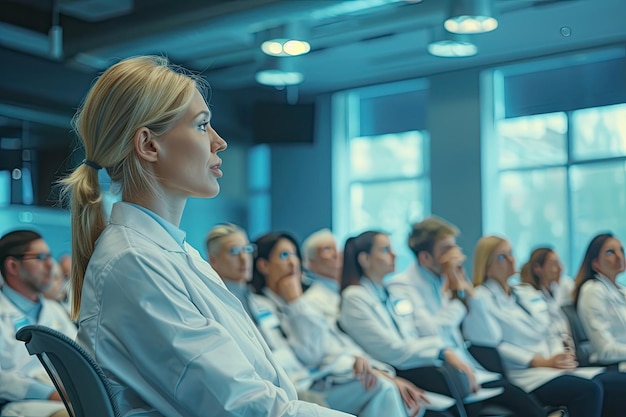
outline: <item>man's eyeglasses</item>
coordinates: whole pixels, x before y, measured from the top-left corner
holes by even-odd
[[[241,254],[241,253],[248,254],[254,254],[256,251],[256,245],[252,244],[247,244],[249,245],[239,246],[235,246],[229,249],[228,253],[233,256],[237,256]]]
[[[24,253],[26,254],[13,255],[9,255],[19,260],[33,260],[46,261],[52,258],[52,255],[49,253],[40,253],[32,254]]]

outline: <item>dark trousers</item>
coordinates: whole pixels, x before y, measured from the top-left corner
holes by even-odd
[[[546,413],[542,406],[532,397],[518,387],[510,384],[506,379],[502,378],[498,380],[483,384],[484,388],[492,388],[501,387],[505,389],[502,394],[479,403],[469,404],[465,404],[464,408],[468,417],[476,417],[480,416],[481,411],[485,404],[492,404],[501,406],[514,413],[518,417],[545,417]],[[397,370],[397,375],[409,380],[419,387],[426,390],[450,396],[452,396],[447,386],[440,381],[433,378],[425,378],[423,372],[420,368],[408,370]],[[449,410],[454,412],[457,410]]]
[[[453,417],[453,415],[448,412],[444,411],[437,411],[427,410],[424,416],[425,417]]]
[[[511,412],[517,417],[546,417],[546,412],[540,403],[520,388],[510,383],[507,379],[501,378],[501,379],[483,384],[482,387],[487,388],[495,388],[500,387],[504,388],[503,393],[497,396],[488,399],[478,404],[472,404],[466,405],[466,410],[469,417],[479,417],[484,404],[495,405],[505,408]]]
[[[539,401],[546,405],[559,406],[566,406],[570,417],[600,417],[602,408],[603,392],[602,384],[598,382],[570,375],[562,375],[548,382],[536,389],[532,392]]]
[[[621,417],[626,416],[626,374],[620,372],[615,369],[612,369],[598,375],[592,380],[602,386],[604,394],[602,417]]]

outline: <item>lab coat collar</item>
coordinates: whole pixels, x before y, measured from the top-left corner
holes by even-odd
[[[617,296],[617,299],[621,297],[626,298],[626,292],[623,287],[618,284],[617,286],[613,284],[609,278],[600,273],[596,273],[595,276],[596,279],[609,289],[609,294],[612,296]]]
[[[273,302],[274,302],[277,307],[279,310],[283,310],[287,305],[287,304],[284,300],[284,299],[267,287],[264,287],[262,290],[263,294]]]
[[[109,222],[110,224],[119,225],[134,230],[145,238],[151,241],[166,251],[171,252],[184,253],[185,251],[166,229],[149,215],[131,204],[123,202],[118,202],[113,205]]]
[[[509,299],[509,295],[506,294],[506,293],[500,284],[496,281],[492,279],[487,278],[483,284],[496,298],[501,299],[505,299],[505,300]]]

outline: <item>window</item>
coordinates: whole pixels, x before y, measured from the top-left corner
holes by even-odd
[[[612,103],[585,108],[570,100],[566,106],[558,103],[523,105],[524,96],[516,103],[514,91],[507,88],[506,74],[495,74],[495,91],[503,91],[502,97],[496,97],[496,103],[512,103],[515,110],[513,118],[509,109],[504,108],[501,115],[496,114],[493,143],[484,144],[485,160],[498,174],[484,182],[496,190],[488,201],[484,201],[486,208],[485,228],[487,233],[503,234],[511,239],[519,267],[525,262],[535,247],[549,245],[557,250],[565,266],[565,273],[575,276],[591,238],[598,233],[612,231],[621,241],[626,241],[626,224],[623,219],[626,208],[626,103]],[[584,95],[584,102],[598,103],[601,98]],[[565,110],[533,114],[532,108],[546,110]],[[606,62],[589,64],[598,68],[607,68]],[[518,87],[522,85],[520,73],[516,75]],[[532,77],[535,81],[542,78],[535,73]],[[596,77],[601,79],[603,74],[597,72]]]
[[[394,249],[397,254],[396,269],[401,272],[414,259],[407,246],[407,240],[411,224],[422,219],[430,213],[429,142],[428,132],[424,129],[426,91],[423,83],[412,82],[373,87],[337,94],[333,101],[334,124],[335,128],[333,144],[333,229],[340,241],[366,230],[379,230],[390,234]]]
[[[249,152],[248,159],[249,166],[248,179],[248,192],[249,198],[248,207],[254,208],[248,211],[247,227],[249,236],[252,239],[268,231],[269,229],[271,214],[271,201],[270,194],[271,190],[270,167],[270,149],[268,145],[263,144],[252,147]]]

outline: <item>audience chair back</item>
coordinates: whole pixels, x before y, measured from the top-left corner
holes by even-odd
[[[589,366],[590,362],[589,358],[590,354],[590,342],[588,338],[577,313],[576,307],[572,304],[562,306],[562,310],[567,318],[575,346],[575,352],[577,360],[581,366]]]
[[[70,417],[120,417],[121,415],[113,399],[111,387],[101,368],[87,352],[75,342],[60,332],[41,325],[28,325],[17,331],[16,338],[24,342],[29,353],[38,357],[62,398]]]

